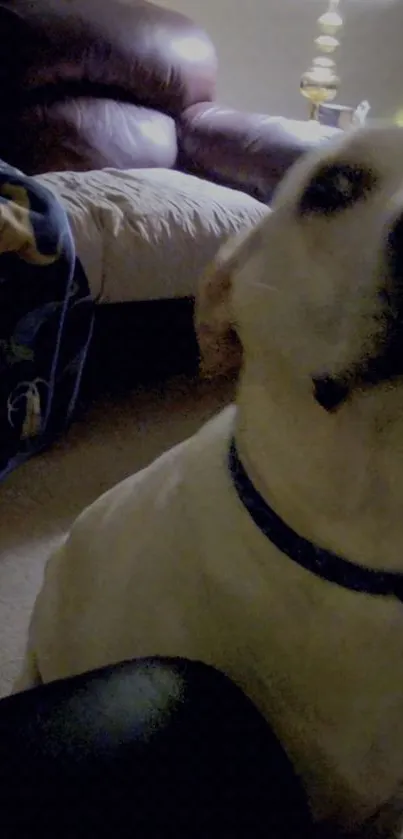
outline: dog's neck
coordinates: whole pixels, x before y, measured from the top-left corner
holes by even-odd
[[[246,370],[240,380],[237,403],[238,407],[236,436],[239,452],[250,478],[267,502],[287,524],[305,538],[354,562],[378,569],[403,570],[403,387],[356,395],[336,413],[329,414],[317,404],[308,385],[302,382],[299,387],[277,369],[264,380],[252,371]]]

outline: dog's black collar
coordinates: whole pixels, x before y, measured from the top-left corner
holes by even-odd
[[[291,559],[310,572],[323,579],[353,591],[376,596],[393,596],[403,602],[403,573],[373,570],[353,563],[329,551],[318,547],[296,533],[274,512],[254,486],[247,474],[240,459],[234,438],[232,439],[229,451],[228,463],[233,482],[240,499],[256,525],[277,548]]]

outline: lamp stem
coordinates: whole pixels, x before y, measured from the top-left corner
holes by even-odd
[[[336,97],[340,84],[340,80],[337,74],[335,61],[332,56],[339,46],[338,34],[343,25],[343,21],[338,11],[340,0],[328,0],[328,9],[318,20],[319,36],[314,40],[319,54],[315,57],[309,70],[304,73],[301,79],[300,88],[302,95],[311,102],[310,119],[318,120],[320,107],[323,103],[332,101]]]

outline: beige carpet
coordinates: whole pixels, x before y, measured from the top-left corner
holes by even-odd
[[[79,512],[104,491],[131,473],[141,468],[164,450],[192,433],[229,399],[229,393],[203,383],[193,384],[184,380],[167,383],[163,390],[134,393],[118,401],[103,402],[93,407],[82,420],[73,427],[66,439],[50,451],[30,461],[10,476],[0,487],[0,696],[8,693],[21,661],[30,612],[43,575],[44,564],[51,550]]]

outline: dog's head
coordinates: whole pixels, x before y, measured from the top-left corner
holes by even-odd
[[[403,376],[403,129],[388,126],[354,131],[325,145],[296,164],[284,180],[275,199],[272,211],[257,228],[224,246],[202,284],[196,309],[196,322],[204,371],[209,374],[236,372],[242,363],[262,370],[268,358],[281,357],[295,376],[310,378],[317,399],[328,411],[337,408],[356,389],[364,389]]]

